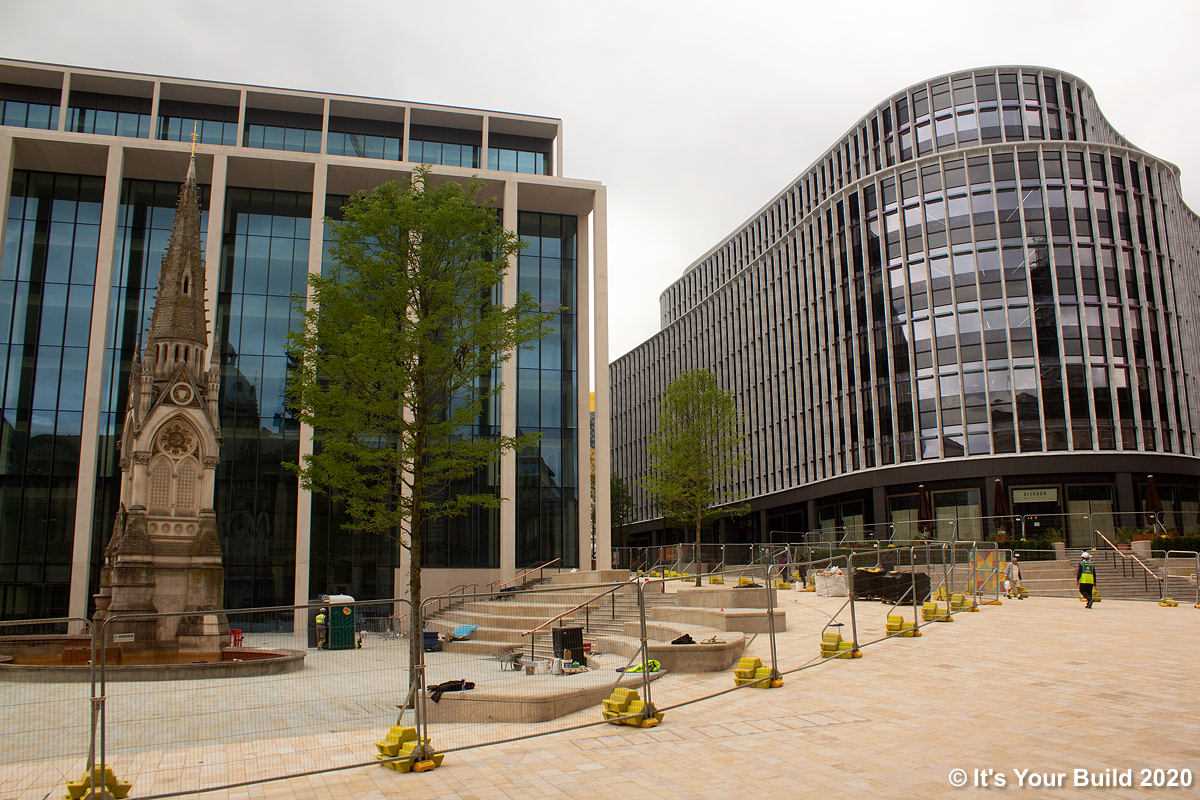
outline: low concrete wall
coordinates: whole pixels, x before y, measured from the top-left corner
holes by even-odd
[[[757,588],[739,588],[718,585],[697,587],[691,586],[681,586],[675,594],[679,605],[686,607],[715,608],[750,608],[765,609],[767,605],[766,591],[773,592],[772,598],[777,604],[777,593],[775,589]]]
[[[617,685],[639,689],[644,677],[640,674],[614,675],[611,684],[574,688],[570,686],[571,676],[562,677],[563,689],[536,696],[518,696],[474,690],[444,694],[438,704],[430,701],[426,704],[431,722],[438,723],[468,722],[473,723],[533,723],[549,721],[589,707],[598,707]],[[664,672],[650,674],[650,680],[657,680]]]
[[[659,660],[666,672],[695,673],[722,671],[730,668],[742,654],[746,646],[746,638],[744,634],[734,631],[720,633],[711,628],[678,623],[652,622],[648,620],[646,625],[648,641],[648,657]],[[635,658],[639,651],[640,622],[633,621],[625,623],[625,637],[595,637],[606,652],[613,652],[628,658]],[[673,645],[669,643],[684,633],[690,634],[698,644],[686,645]],[[706,644],[702,642],[716,634],[721,641],[715,644]]]
[[[766,609],[719,609],[700,607],[678,607],[660,606],[647,609],[648,618],[668,622],[676,622],[706,627],[721,631],[734,631],[746,633],[769,633],[769,628]],[[776,633],[786,631],[786,613],[781,609],[775,609],[774,613]]]
[[[738,637],[721,644],[672,645],[664,642],[649,642],[647,649],[649,658],[657,659],[667,672],[686,673],[718,672],[730,669],[741,656],[745,648],[745,639],[738,634],[734,634]]]

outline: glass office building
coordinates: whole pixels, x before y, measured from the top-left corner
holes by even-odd
[[[0,619],[87,615],[119,502],[119,445],[132,357],[145,340],[177,195],[196,135],[210,342],[221,365],[220,414],[223,442],[216,474],[215,501],[230,608],[303,602],[320,593],[345,592],[364,599],[403,595],[407,553],[395,542],[348,531],[338,499],[308,494],[288,467],[320,444],[283,403],[288,371],[285,340],[300,321],[308,274],[327,266],[334,227],[346,197],[390,179],[407,181],[416,165],[429,164],[433,180],[477,181],[481,197],[526,244],[495,299],[510,304],[526,290],[557,316],[550,332],[500,365],[490,377],[505,387],[479,424],[478,436],[539,432],[538,446],[507,454],[464,490],[496,492],[502,505],[434,525],[427,533],[425,590],[428,595],[467,583],[488,584],[549,560],[572,569],[591,545],[591,502],[578,477],[587,474],[588,452],[576,435],[585,425],[591,352],[607,363],[606,305],[605,190],[598,182],[563,177],[561,122],[556,118],[0,60],[0,254]],[[607,380],[600,380],[598,403],[606,403]]]
[[[1134,146],[1108,124],[1088,84],[1066,72],[1032,67],[997,67],[944,75],[910,87],[882,102],[754,216],[692,265],[661,296],[662,332],[612,364],[612,466],[635,496],[633,543],[651,542],[664,525],[638,481],[648,468],[646,448],[663,391],[680,370],[707,367],[737,399],[748,458],[721,486],[722,502],[749,501],[755,513],[713,535],[757,538],[817,529],[905,534],[919,513],[921,493],[928,493],[940,535],[989,536],[995,512],[1036,516],[1082,542],[1089,532],[1059,516],[1147,511],[1147,493],[1158,493],[1167,527],[1192,533],[1200,529],[1197,357],[1200,221],[1182,200],[1177,167]]]

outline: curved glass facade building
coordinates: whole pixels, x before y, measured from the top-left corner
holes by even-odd
[[[723,501],[749,501],[756,512],[739,523],[741,535],[912,522],[924,485],[938,519],[955,519],[958,537],[989,536],[987,517],[996,512],[1039,515],[1044,525],[1058,527],[1052,515],[1145,511],[1147,490],[1160,495],[1167,525],[1190,533],[1200,529],[1197,359],[1200,220],[1182,201],[1177,167],[1134,146],[1108,124],[1088,84],[1061,70],[1014,66],[979,69],[937,77],[899,92],[872,110],[784,190],[689,268],[661,296],[662,332],[612,364],[612,468],[634,495],[632,544],[663,524],[640,485],[660,395],[679,371],[708,367],[735,396],[745,427],[746,464],[722,484]],[[1061,518],[1068,542],[1085,534]]]

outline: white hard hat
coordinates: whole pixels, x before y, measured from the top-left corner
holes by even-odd
[[[1091,557],[1090,553],[1086,551],[1084,551],[1081,555],[1082,560],[1083,559],[1090,559]]]

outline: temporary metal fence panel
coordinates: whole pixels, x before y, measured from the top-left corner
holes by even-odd
[[[225,647],[217,663],[192,665],[193,656],[158,654],[138,646],[157,626],[176,626],[184,615],[112,614],[95,627],[99,695],[103,700],[94,761],[98,767],[111,767],[120,779],[133,782],[138,798],[164,797],[303,774],[310,771],[374,762],[374,744],[391,726],[407,716],[410,665],[409,604],[403,599],[329,604],[323,631],[315,623],[322,604],[251,609],[233,609],[190,616],[192,621],[220,629]],[[126,662],[140,653],[155,664],[130,668]],[[264,650],[282,654],[281,659],[262,659]]]
[[[623,671],[640,663],[642,618],[639,602],[639,580],[608,583],[554,583],[528,589],[476,595],[449,612],[433,613],[437,598],[427,600],[421,606],[423,630],[438,637],[438,643],[423,653],[426,692],[423,706],[427,733],[437,752],[449,752],[603,723],[596,709],[617,685],[640,687],[643,679],[638,673]],[[658,603],[654,591],[648,591],[648,604]]]
[[[1171,550],[1164,553],[1162,563],[1163,584],[1166,594],[1178,600],[1190,599],[1196,607],[1200,607],[1200,554],[1196,551]]]
[[[88,753],[90,686],[88,668],[91,638],[87,620],[62,616],[58,618],[0,621],[0,651],[12,659],[10,669],[0,687],[0,796],[42,798],[61,795],[66,781],[79,778]]]

